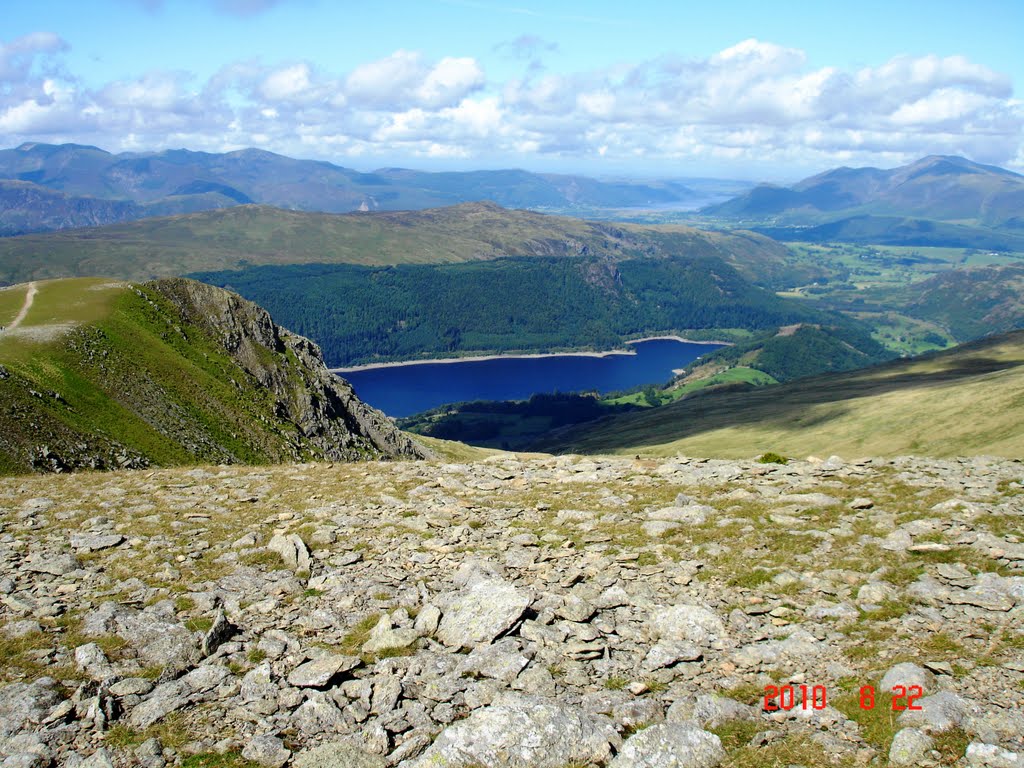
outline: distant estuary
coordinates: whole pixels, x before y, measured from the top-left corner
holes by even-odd
[[[621,352],[596,355],[507,356],[440,362],[415,362],[337,371],[339,375],[351,382],[362,399],[391,416],[404,417],[448,403],[477,400],[524,400],[534,393],[597,391],[603,393],[627,389],[646,384],[663,384],[672,378],[674,370],[684,367],[700,356],[717,349],[720,345],[679,341],[674,339],[652,339],[629,344],[630,353]]]

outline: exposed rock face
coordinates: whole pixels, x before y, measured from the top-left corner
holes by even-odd
[[[269,768],[566,768],[709,768],[720,764],[966,766],[998,768],[1024,766],[1024,552],[1024,468],[1016,462],[989,459],[809,461],[769,466],[744,461],[504,456],[476,463],[386,462],[216,467],[94,474],[83,478],[19,477],[0,482],[0,763],[6,766],[169,766],[244,759]],[[674,509],[701,506],[701,514],[652,544],[643,527],[675,497]],[[891,730],[866,727],[856,693],[868,685]],[[913,709],[888,718],[892,687],[923,690]],[[169,737],[127,746],[103,735],[115,726]],[[792,686],[790,707],[771,711],[762,707],[764,686]],[[905,552],[884,549],[894,530],[907,536]],[[801,704],[802,688],[818,697],[819,706]]]
[[[327,370],[319,347],[307,338],[292,333],[274,324],[266,310],[228,291],[187,279],[163,279],[147,284],[175,303],[187,320],[209,331],[246,371],[275,395],[277,416],[296,425],[307,442],[316,447],[324,458],[341,460],[363,458],[368,455],[380,458],[427,458],[428,452],[395,427],[385,415],[361,401],[348,383]],[[268,362],[267,351],[291,353],[297,363],[293,371]]]

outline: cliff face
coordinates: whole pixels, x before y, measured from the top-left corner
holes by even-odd
[[[327,371],[317,345],[274,324],[266,310],[224,290],[180,278],[137,285],[68,280],[40,282],[36,302],[40,317],[51,311],[59,322],[35,327],[31,322],[0,339],[0,473],[193,464],[259,464],[302,461],[430,458],[431,454],[397,429],[385,415],[362,402],[348,383]],[[87,321],[73,319],[89,301],[91,315]]]
[[[241,368],[274,396],[274,416],[295,425],[304,441],[329,459],[382,458],[427,458],[428,452],[395,427],[385,415],[358,399],[350,384],[327,370],[319,347],[307,338],[292,333],[274,324],[268,312],[257,305],[227,291],[187,279],[165,279],[148,285],[173,303],[188,322],[203,329],[221,346]]]

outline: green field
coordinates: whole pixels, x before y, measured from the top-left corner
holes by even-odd
[[[838,454],[844,456],[917,454],[939,456],[990,454],[1011,457],[1024,457],[1024,332],[1014,332],[920,358],[901,361],[859,371],[805,379],[791,383],[740,392],[722,392],[684,399],[666,406],[601,419],[535,443],[533,449],[559,452],[734,457],[752,457],[770,451],[790,456]]]
[[[6,326],[14,319],[19,312],[24,302],[25,296],[27,292],[27,284],[22,284],[4,288],[0,288],[0,326]],[[2,343],[2,336],[0,336],[0,343]]]

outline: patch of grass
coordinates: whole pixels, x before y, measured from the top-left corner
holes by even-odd
[[[901,728],[895,723],[899,713],[892,710],[892,695],[875,686],[874,705],[870,708],[861,707],[861,697],[859,688],[831,698],[831,705],[850,719],[859,724],[862,738],[877,749],[883,754],[887,754],[895,734]]]
[[[182,768],[258,768],[259,764],[245,759],[236,751],[223,754],[211,753],[203,753],[189,756],[183,760],[181,764]]]
[[[961,729],[955,728],[935,735],[933,749],[940,753],[940,764],[946,766],[956,765],[964,756],[971,737]]]
[[[770,581],[772,577],[771,573],[764,569],[758,568],[752,568],[733,574],[727,579],[727,583],[731,586],[752,589]]]
[[[213,626],[213,619],[208,617],[197,617],[186,620],[185,625],[190,632],[195,632],[197,631],[206,632]]]
[[[719,737],[728,755],[747,745],[754,736],[765,728],[759,721],[740,721],[729,721],[720,726],[708,729]]]
[[[340,646],[341,650],[346,654],[351,655],[358,655],[363,645],[367,642],[374,627],[376,626],[382,615],[381,613],[372,613],[360,621],[351,629],[346,634],[342,639]]]
[[[774,741],[764,746],[742,746],[727,754],[726,760],[721,764],[722,768],[787,768],[791,766],[819,766],[828,765],[837,768],[853,768],[856,764],[853,759],[825,762],[825,756],[822,747],[806,736],[797,735]]]
[[[253,648],[248,652],[247,657],[248,661],[254,664],[258,664],[265,660],[267,656],[266,652],[258,648]]]
[[[658,693],[663,692],[668,689],[668,684],[654,678],[647,678],[643,681],[650,693]]]
[[[906,602],[901,600],[891,599],[882,602],[877,609],[861,611],[861,618],[868,621],[881,622],[899,618],[906,614],[910,609],[910,605]]]
[[[286,568],[285,564],[281,556],[278,552],[267,549],[261,549],[243,555],[239,560],[245,565],[254,566],[262,566],[268,570],[282,570]]]
[[[647,551],[640,553],[636,562],[637,565],[641,567],[656,565],[660,561],[654,553]]]
[[[42,632],[33,632],[19,638],[12,638],[0,634],[0,667],[3,671],[3,678],[10,680],[21,680],[37,676],[45,666],[37,660],[32,658],[32,652],[41,650],[52,646],[53,639]]]
[[[623,690],[629,682],[628,678],[616,675],[608,677],[604,682],[604,687],[609,690]]]
[[[138,745],[151,738],[158,738],[163,746],[177,750],[194,738],[187,727],[181,713],[172,713],[162,721],[144,730],[135,729],[123,723],[115,723],[106,733],[104,738],[107,745],[120,749],[128,749]]]
[[[315,588],[308,588],[303,591],[303,596],[308,598],[313,597],[321,597],[324,593],[323,591]]]
[[[764,699],[764,685],[754,682],[749,682],[737,685],[727,689],[720,690],[720,695],[730,698],[747,705],[759,705],[763,703]]]
[[[758,462],[764,464],[775,464],[784,465],[788,464],[789,459],[786,457],[774,452],[767,452],[758,457]]]

